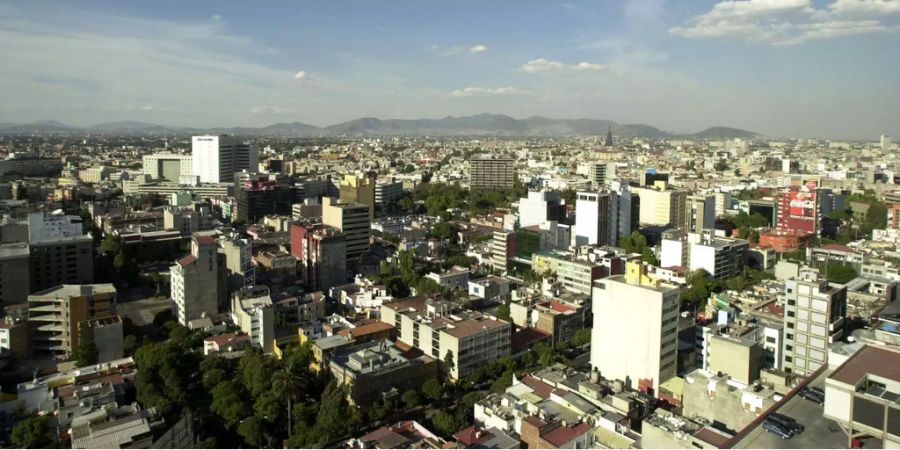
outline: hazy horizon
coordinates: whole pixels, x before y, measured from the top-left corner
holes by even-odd
[[[340,1],[296,4],[289,2],[249,3],[189,2],[120,3],[95,0],[72,3],[31,2],[0,5],[0,55],[6,63],[0,70],[0,122],[55,120],[78,127],[125,120],[184,127],[256,127],[295,121],[322,127],[364,117],[413,119],[500,113],[519,119],[536,116],[564,119],[584,118],[653,126],[672,133],[694,133],[713,126],[733,127],[772,136],[875,140],[881,134],[900,135],[900,65],[896,50],[900,41],[900,0],[766,0],[682,2],[651,0],[549,3],[533,1],[426,3],[407,1],[377,3]]]

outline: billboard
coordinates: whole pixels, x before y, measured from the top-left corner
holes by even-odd
[[[816,206],[816,195],[815,191],[811,192],[796,190],[788,193],[789,206],[788,211],[790,217],[795,218],[811,219],[815,218]]]

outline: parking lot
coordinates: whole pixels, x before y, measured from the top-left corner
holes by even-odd
[[[120,316],[129,318],[138,326],[144,326],[152,324],[154,318],[157,313],[171,309],[172,301],[167,299],[151,298],[155,291],[148,289],[133,288],[124,291],[117,297],[117,311]]]
[[[803,399],[799,395],[795,395],[776,411],[794,419],[801,424],[805,426],[805,430],[789,439],[783,439],[775,434],[765,431],[760,424],[735,446],[735,448],[785,448],[792,449],[815,448],[847,448],[847,435],[840,429],[836,423],[823,417],[823,407],[811,401]],[[826,371],[809,385],[824,389],[824,380],[831,371]],[[863,440],[863,448],[881,448],[881,441],[874,439]]]

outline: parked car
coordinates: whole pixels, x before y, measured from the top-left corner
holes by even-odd
[[[805,430],[805,426],[804,426],[798,422],[793,418],[780,413],[775,412],[768,414],[767,419],[774,422],[791,431],[795,434],[801,433]]]
[[[767,420],[763,422],[763,427],[766,431],[770,432],[779,436],[783,439],[790,439],[794,435],[791,431],[772,421]]]
[[[800,397],[807,400],[812,401],[821,405],[824,404],[825,397],[824,393],[821,389],[810,387],[803,387],[799,392]]]

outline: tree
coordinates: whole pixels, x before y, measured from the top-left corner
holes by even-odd
[[[247,444],[253,447],[261,447],[264,439],[264,433],[263,428],[259,420],[255,416],[251,416],[240,422],[236,430],[241,437],[242,437]]]
[[[840,284],[845,284],[858,276],[857,272],[853,269],[836,262],[828,262],[825,269],[826,277],[829,282]]]
[[[47,425],[48,421],[47,416],[41,416],[35,415],[26,418],[20,421],[13,426],[10,436],[13,444],[19,448],[47,448],[51,447],[54,441],[53,436]]]
[[[410,291],[409,287],[401,276],[394,276],[389,278],[385,284],[385,287],[389,295],[397,299],[401,298],[405,298],[410,296]]]
[[[509,322],[511,321],[511,317],[510,306],[506,304],[502,304],[497,307],[496,313],[496,317],[501,320]]]
[[[466,422],[459,417],[452,411],[449,413],[439,409],[434,415],[432,419],[432,423],[438,432],[446,436],[449,436],[458,431],[465,426]]]
[[[444,360],[445,365],[447,369],[448,373],[455,369],[455,363],[454,354],[448,349],[445,355]]]
[[[304,389],[310,385],[308,374],[303,367],[308,367],[308,363],[304,366],[304,360],[302,355],[297,354],[290,358],[286,358],[285,366],[280,370],[274,374],[272,381],[273,391],[281,398],[285,399],[287,403],[288,413],[288,424],[289,436],[292,429],[293,403]],[[292,351],[291,354],[303,351],[298,349]]]
[[[431,400],[436,401],[443,396],[443,387],[437,379],[432,378],[424,382],[421,389],[425,396]]]
[[[223,419],[226,425],[230,428],[234,427],[249,416],[249,409],[243,400],[236,383],[229,380],[221,383],[215,386],[212,391],[212,402],[210,405],[210,411],[216,414]]]
[[[89,366],[97,363],[99,359],[99,352],[95,340],[93,331],[86,322],[82,322],[79,326],[79,343],[74,353],[75,358],[79,367]]]
[[[416,295],[427,295],[441,292],[441,286],[431,278],[424,278],[419,279],[415,286]]]
[[[404,392],[402,398],[404,402],[408,408],[414,408],[420,405],[422,401],[422,396],[416,389],[411,389]]]

